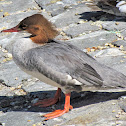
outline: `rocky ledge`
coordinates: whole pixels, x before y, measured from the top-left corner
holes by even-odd
[[[11,50],[11,46],[10,41],[13,41],[15,33],[1,33],[0,36],[0,125],[4,126],[68,126],[126,126],[126,100],[125,98],[126,92],[117,92],[112,93],[110,89],[106,92],[82,92],[80,93],[72,92],[71,103],[73,105],[74,109],[60,117],[46,121],[42,121],[45,119],[41,116],[48,112],[50,112],[56,109],[63,108],[64,102],[64,96],[63,94],[60,102],[52,106],[45,108],[41,108],[32,106],[32,104],[41,99],[52,97],[54,95],[56,88],[39,81],[39,80],[28,75],[19,69],[12,60],[12,55],[8,52]],[[55,39],[65,42],[70,42],[91,55],[97,59],[100,62],[121,72],[126,75],[126,17],[119,17],[105,13],[100,10],[93,10],[89,8],[86,4],[86,0],[26,0],[28,1],[23,0],[19,1],[13,0],[0,0],[0,30],[6,29],[16,25],[24,18],[33,14],[38,13],[42,14],[48,19],[56,26],[60,33],[60,35]]]

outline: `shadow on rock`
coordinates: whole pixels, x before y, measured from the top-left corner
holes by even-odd
[[[61,101],[54,105],[49,107],[44,108],[36,106],[31,106],[33,105],[32,101],[35,99],[40,99],[49,98],[55,95],[55,91],[40,91],[38,92],[31,92],[26,95],[20,96],[0,96],[0,110],[4,112],[11,111],[21,111],[38,112],[47,112],[54,111],[56,109],[63,109],[64,105],[64,96],[62,92],[62,96]],[[118,99],[121,96],[125,96],[126,94],[126,92],[113,92],[115,93],[109,92],[79,92],[81,93],[72,92],[71,97],[71,105],[75,108],[77,108],[101,102],[103,102],[114,99]]]
[[[113,14],[109,14],[105,12],[101,11],[94,11],[90,12],[85,12],[78,15],[81,15],[80,19],[82,19],[90,21],[90,20],[95,21],[101,20],[102,21],[126,21],[126,17],[111,15]]]

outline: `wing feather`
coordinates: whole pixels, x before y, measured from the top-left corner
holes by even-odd
[[[43,46],[35,48],[36,49],[29,50],[29,52],[27,52],[27,56],[30,55],[32,55],[32,63],[31,63],[34,68],[35,69],[43,74],[47,77],[60,84],[61,85],[76,91],[77,90],[81,90],[82,88],[80,87],[85,86],[102,86],[103,82],[102,78],[100,76],[95,69],[90,66],[86,61],[88,58],[92,63],[94,60],[94,59],[74,46],[70,44],[57,42],[53,42]],[[71,81],[69,78],[68,80],[68,75],[71,76]],[[81,84],[77,83],[77,82],[78,81],[83,84]],[[72,81],[76,79],[77,81]]]

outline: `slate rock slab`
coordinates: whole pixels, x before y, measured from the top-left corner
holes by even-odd
[[[116,31],[125,29],[126,25],[126,22],[113,22],[109,21],[107,22],[102,24],[103,29],[105,29],[109,31]]]
[[[40,7],[44,9],[48,12],[51,12],[52,16],[56,16],[56,15],[61,13],[65,11],[67,7],[68,10],[69,6],[71,9],[71,6],[79,4],[77,3],[81,1],[77,0],[71,0],[73,1],[67,0],[61,0],[63,1],[57,0],[46,0],[48,1],[35,0]]]
[[[52,23],[53,23],[57,26],[56,27],[62,28],[63,27],[69,26],[70,24],[75,23],[73,24],[77,23],[82,20],[83,22],[83,19],[79,18],[82,16],[80,14],[84,12],[91,11],[90,7],[89,9],[84,3],[79,5],[78,5],[70,9],[69,9],[62,13],[56,16],[55,16],[51,19]]]
[[[5,0],[1,1],[1,6],[0,4],[1,7],[0,8],[4,11],[2,12],[4,16],[5,11],[6,13],[7,11],[9,15],[12,14],[10,15],[23,12],[28,10],[29,9],[33,10],[37,9],[35,10],[39,9],[39,6],[34,2],[36,1],[27,0],[27,3],[25,0],[21,0],[19,5],[19,1],[12,0],[4,1]],[[27,4],[24,4],[25,3]]]
[[[68,42],[72,42],[70,43],[80,48],[81,49],[87,48],[90,47],[96,47],[100,45],[104,45],[106,43],[110,43],[114,41],[114,39],[115,41],[117,37],[115,33],[113,33],[105,31],[95,31],[97,32],[92,32],[92,33],[77,37],[76,37],[72,39],[67,41]]]
[[[7,86],[12,86],[16,87],[22,83],[22,79],[23,80],[30,78],[31,76],[27,74],[20,70],[14,62],[15,61],[9,61],[11,62],[7,62],[1,65],[0,66],[1,71],[0,69],[0,75],[1,75],[0,79],[4,80],[5,84],[9,85]]]
[[[33,124],[36,125],[34,124],[38,125],[38,124],[42,125],[41,118],[39,115],[39,113],[33,112],[20,112],[16,111],[18,112],[8,112],[4,114],[4,115],[0,117],[0,121],[1,123],[6,125],[7,126],[32,126]]]
[[[63,30],[66,34],[67,36],[71,36],[72,38],[78,36],[79,34],[83,34],[86,33],[84,34],[92,32],[99,30],[99,27],[95,25],[92,25],[92,22],[87,22],[85,23],[73,25],[70,25],[69,28],[65,29],[67,30]]]

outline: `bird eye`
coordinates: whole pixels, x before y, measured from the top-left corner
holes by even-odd
[[[23,30],[26,30],[27,26],[26,24],[23,24],[19,27]]]

